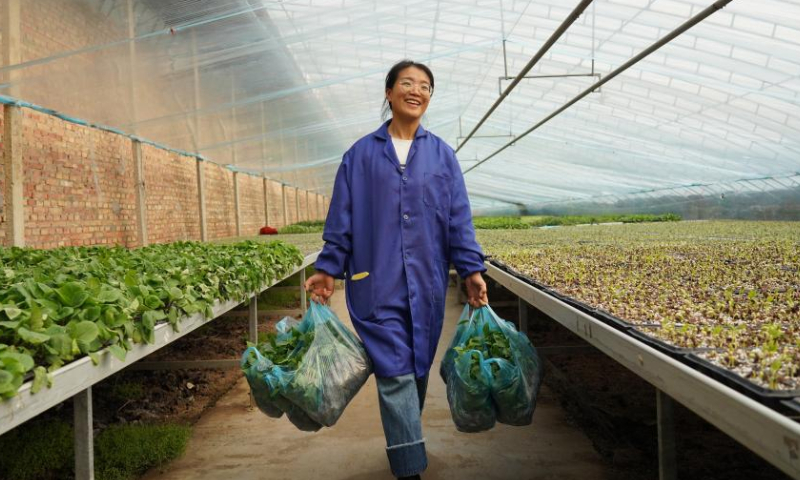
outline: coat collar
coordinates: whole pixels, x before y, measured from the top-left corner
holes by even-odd
[[[388,127],[391,122],[391,119],[382,124],[373,134],[373,135],[386,141],[388,141],[390,137],[388,131]],[[415,139],[427,136],[428,132],[420,124],[415,134]]]

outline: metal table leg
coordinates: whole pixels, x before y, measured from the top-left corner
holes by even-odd
[[[677,480],[675,440],[674,425],[674,404],[672,399],[667,394],[656,388],[657,396],[657,415],[658,437],[659,467],[659,480]]]
[[[306,279],[306,273],[304,268],[299,272],[300,280],[300,296],[301,310],[304,315],[307,309],[307,305],[306,292],[304,286]]]
[[[528,330],[528,305],[523,299],[519,298],[518,301],[519,316],[518,331],[522,333],[527,334]]]
[[[85,390],[77,394],[73,397],[74,409],[74,434],[75,456],[75,476],[76,480],[94,480],[93,427],[92,394],[91,386]]]
[[[258,296],[254,295],[251,299],[249,306],[249,341],[255,344],[258,344],[258,309],[257,302]],[[251,390],[249,395],[250,401],[250,409],[254,409],[255,403],[254,398]]]

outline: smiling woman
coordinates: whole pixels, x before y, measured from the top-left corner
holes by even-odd
[[[434,87],[434,77],[429,68],[425,65],[408,60],[404,60],[394,65],[387,74],[385,83],[386,97],[384,101],[383,114],[384,120],[391,111],[393,118],[408,117],[413,123],[413,118],[420,119],[427,109]],[[393,108],[393,103],[399,108]],[[406,104],[411,108],[405,109]]]
[[[429,373],[442,328],[449,264],[454,264],[460,276],[465,278],[471,304],[476,307],[488,303],[485,284],[482,278],[484,254],[476,241],[464,180],[453,150],[438,137],[421,127],[421,120],[430,103],[435,78],[427,66],[406,59],[393,66],[386,76],[384,119],[389,110],[393,116],[377,130],[359,140],[345,154],[338,171],[323,237],[326,243],[315,265],[317,272],[305,283],[314,301],[327,302],[333,292],[333,278],[347,278],[346,295],[350,317],[372,360],[377,380],[381,416],[387,443],[387,453],[393,474],[400,478],[416,478],[428,466],[420,419]]]

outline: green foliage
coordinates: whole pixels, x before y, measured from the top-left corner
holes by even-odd
[[[146,394],[141,383],[125,381],[127,382],[122,382],[114,383],[111,388],[110,395],[120,401],[137,400],[144,398]]]
[[[485,230],[478,233],[478,239],[486,252],[515,270],[558,292],[638,326],[642,332],[680,348],[688,349],[767,388],[785,390],[800,390],[800,290],[797,286],[800,261],[800,222],[697,221],[672,224],[618,225],[589,228],[539,229],[524,231]]]
[[[259,310],[287,309],[299,307],[299,298],[300,296],[299,285],[296,290],[289,291],[268,289],[259,296],[258,301],[258,306]]]
[[[633,223],[679,221],[681,217],[676,214],[669,213],[660,215],[650,214],[616,215],[606,215],[556,216],[510,217],[476,217],[473,221],[476,229],[525,229],[533,227],[578,225],[583,224],[612,223],[618,222],[625,223]]]
[[[286,279],[275,285],[279,287],[290,286],[300,286],[300,277],[299,273]],[[305,270],[306,278],[308,278],[315,273],[315,269],[313,264],[308,266],[307,266]],[[314,251],[319,251],[322,247],[322,241],[319,245]]]
[[[324,227],[325,221],[323,220],[315,220],[313,221],[303,221],[297,222],[293,225],[297,225],[311,227]]]
[[[68,423],[60,420],[41,420],[37,419],[28,422],[8,432],[0,437],[0,478],[20,480],[46,480],[64,478],[72,475],[74,471],[73,434],[72,426]]]
[[[660,222],[675,221],[680,221],[681,217],[676,214],[669,213],[660,215],[652,214],[638,214],[624,215],[626,214],[602,215],[558,216],[553,216],[541,217],[530,222],[530,225],[534,227],[563,225],[562,226],[587,224],[610,223],[616,223],[614,222],[627,223]]]
[[[324,228],[324,221],[302,221],[286,226],[282,227],[278,230],[280,234],[294,234],[317,233],[323,232]]]
[[[483,355],[483,359],[497,358],[504,359],[510,362],[514,362],[511,352],[510,344],[508,339],[502,332],[490,329],[489,323],[483,325],[482,335],[471,336],[463,346],[453,347],[458,355],[468,354],[471,355],[470,376],[474,379],[479,378],[480,360],[478,356],[471,353],[472,350],[480,351]],[[499,366],[495,363],[491,364],[493,374],[497,373]]]
[[[96,473],[98,480],[127,480],[136,478],[151,468],[163,465],[183,454],[191,434],[191,427],[183,425],[120,425],[109,427],[100,434],[96,442]]]
[[[258,347],[259,351],[275,365],[286,366],[292,370],[297,369],[309,347],[313,343],[314,337],[314,330],[303,332],[296,328],[292,328],[286,335],[279,335],[274,332],[270,332],[258,335],[260,343]],[[255,362],[254,355],[250,359],[251,364]]]
[[[121,425],[111,427],[101,432],[95,440],[95,471],[97,480],[129,480],[137,477],[151,468],[161,465],[183,454],[191,433],[191,427],[180,425]],[[61,420],[41,420],[37,419],[0,436],[0,478],[20,480],[45,480],[74,477],[74,438],[72,425]]]
[[[47,374],[74,360],[88,355],[95,364],[99,361],[99,351],[107,347],[111,354],[123,361],[134,343],[153,343],[156,324],[167,322],[177,331],[180,319],[195,314],[210,318],[216,301],[244,301],[255,291],[283,276],[295,265],[302,261],[302,256],[296,247],[282,242],[269,243],[245,241],[231,244],[214,244],[191,242],[153,245],[133,250],[117,247],[70,247],[48,250],[21,248],[0,248],[0,398],[12,397],[30,374],[34,377],[33,393],[52,380]]]
[[[473,220],[474,227],[477,229],[527,229],[531,226],[518,217],[475,217]]]

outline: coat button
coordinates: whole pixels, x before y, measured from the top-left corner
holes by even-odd
[[[402,179],[404,182],[408,180],[409,179],[405,176],[403,176]]]
[[[408,214],[404,214],[403,217],[404,220],[408,220],[409,219],[409,215]]]

